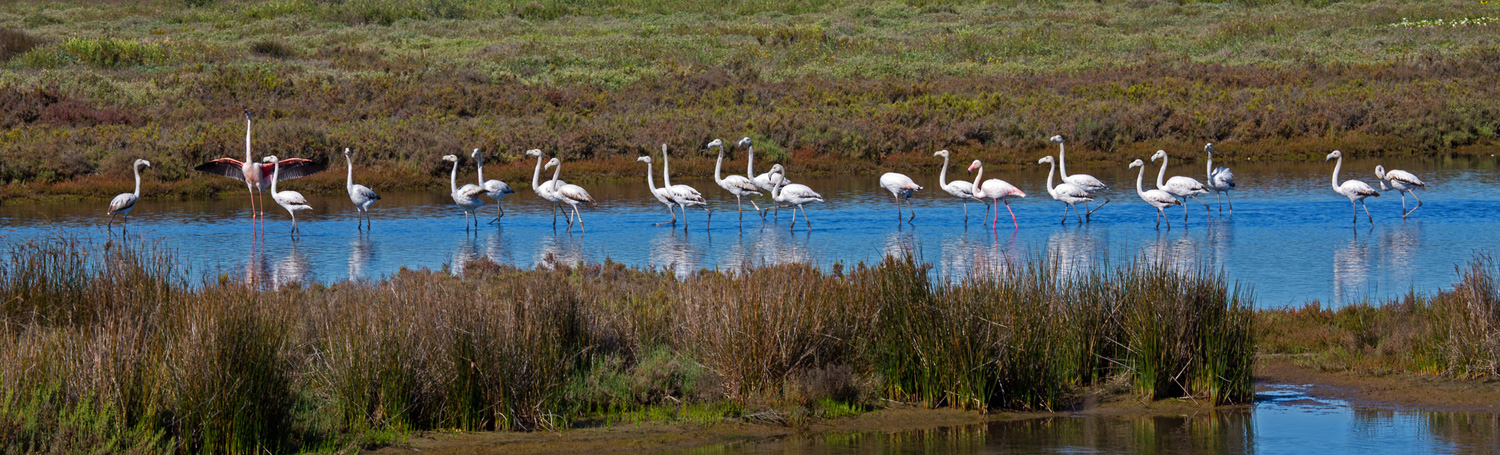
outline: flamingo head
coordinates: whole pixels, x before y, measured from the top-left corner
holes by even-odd
[[[1382,185],[1385,178],[1386,172],[1382,165],[1377,165],[1375,169],[1375,174],[1378,178],[1382,180]]]
[[[950,152],[945,149],[935,152],[933,156],[936,157],[946,157],[944,158],[950,157]]]
[[[268,163],[275,163],[279,161],[278,157],[277,157],[273,155],[271,156],[267,156],[262,159],[263,162]]]
[[[722,140],[716,138],[707,144],[706,149],[710,149],[718,147],[722,150],[724,145]]]
[[[151,163],[148,161],[144,159],[138,159],[134,161],[133,166],[141,166],[143,165],[147,167],[151,167]]]
[[[637,161],[640,162],[644,162],[648,164],[649,164],[653,161],[652,160],[650,156],[640,156],[642,157],[638,157]]]
[[[1048,140],[1051,142],[1060,144],[1064,142],[1063,136],[1059,135],[1054,135]]]
[[[554,166],[556,166],[560,165],[560,161],[559,159],[554,157],[554,158],[550,160],[545,164],[544,168],[549,169]]]
[[[774,164],[768,172],[773,174],[780,173],[784,174],[785,171],[783,166],[780,164]]]
[[[750,137],[743,137],[737,144],[738,147],[748,147],[752,146],[752,141]]]
[[[977,169],[982,168],[982,164],[980,160],[974,160],[970,166],[967,169],[968,172],[973,172]]]
[[[525,155],[530,156],[535,156],[540,157],[541,155],[541,150],[537,149],[530,149],[525,152]]]
[[[1038,164],[1050,163],[1054,163],[1054,158],[1052,156],[1048,155],[1049,156],[1045,156],[1038,161]]]
[[[1340,150],[1335,150],[1325,157],[1325,162],[1340,158],[1342,158],[1342,154]]]
[[[343,154],[346,156],[350,155],[351,152],[350,148],[346,147],[347,148],[344,148]]]
[[[458,161],[458,157],[455,155],[449,154],[451,155],[446,155],[442,157],[442,160],[456,163]]]
[[[252,117],[250,111],[246,108],[243,112],[247,120],[247,121],[251,121]]]
[[[478,157],[480,153],[480,149],[479,148],[475,148],[471,153],[471,157],[473,157],[477,158]]]
[[[1204,150],[1207,152],[1212,153],[1213,151],[1213,145],[1212,143],[1208,143],[1207,145],[1206,143]]]
[[[1144,167],[1144,162],[1140,159],[1135,160],[1129,164],[1128,168]]]
[[[1167,153],[1163,150],[1159,150],[1151,156],[1151,161],[1155,161],[1159,159],[1163,159],[1167,157]]]

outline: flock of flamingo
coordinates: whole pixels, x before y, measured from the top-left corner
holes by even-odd
[[[268,187],[273,200],[288,211],[292,220],[291,235],[297,237],[296,212],[311,209],[303,195],[294,191],[276,191],[277,180],[303,177],[324,170],[326,166],[301,158],[265,157],[258,163],[253,160],[251,145],[251,114],[246,110],[246,157],[244,161],[225,157],[195,167],[199,171],[243,180],[250,194],[252,220],[264,217],[264,203],[256,211],[258,197]],[[747,174],[722,176],[725,146],[718,138],[707,144],[707,150],[719,149],[713,181],[734,196],[741,221],[744,199],[769,193],[775,205],[763,208],[750,198],[751,205],[763,220],[766,212],[790,207],[793,217],[788,229],[794,229],[797,211],[801,211],[805,227],[812,229],[804,205],[824,199],[807,185],[792,183],[779,163],[760,175],[755,175],[753,141],[746,136],[735,147],[747,149]],[[1222,215],[1223,201],[1236,186],[1233,173],[1227,168],[1213,166],[1213,144],[1204,147],[1208,155],[1206,183],[1187,176],[1166,177],[1168,155],[1160,149],[1149,159],[1162,161],[1154,189],[1144,189],[1145,162],[1137,158],[1127,167],[1140,169],[1136,183],[1137,196],[1157,210],[1156,227],[1166,220],[1168,230],[1172,228],[1164,209],[1176,205],[1183,206],[1184,223],[1189,215],[1185,201],[1190,198],[1202,204],[1212,220],[1213,210],[1197,196],[1215,193]],[[1070,209],[1080,225],[1110,201],[1106,196],[1098,206],[1089,206],[1107,185],[1091,175],[1066,173],[1064,138],[1054,135],[1049,141],[1059,144],[1058,156],[1043,156],[1037,163],[1050,166],[1045,188],[1052,198],[1065,204],[1061,223],[1066,224]],[[993,229],[999,223],[998,207],[1004,203],[1016,229],[1020,228],[1008,199],[1027,197],[1022,190],[1001,179],[983,179],[983,162],[976,160],[966,169],[974,175],[974,181],[946,180],[951,152],[942,149],[933,155],[944,159],[938,182],[941,189],[964,202],[964,220],[967,224],[967,202],[974,201],[986,204],[986,224]],[[556,156],[544,163],[540,149],[531,149],[525,155],[538,157],[531,184],[535,194],[553,205],[553,227],[563,203],[567,227],[584,229],[578,204],[596,202],[583,187],[560,180],[561,162]],[[464,211],[466,230],[478,228],[478,209],[487,204],[481,195],[495,201],[498,212],[491,225],[505,215],[500,202],[516,192],[502,180],[484,180],[481,150],[471,152],[478,169],[478,184],[457,185],[459,156],[447,155],[441,159],[453,163],[450,179],[450,193],[454,203]],[[652,195],[669,209],[673,219],[655,225],[676,225],[680,208],[685,230],[688,207],[705,210],[710,225],[712,213],[704,196],[691,186],[671,183],[667,145],[662,145],[662,187],[656,187],[651,156],[642,156],[636,161],[646,163],[646,181]],[[1423,204],[1414,191],[1427,185],[1412,173],[1375,167],[1382,189],[1393,188],[1401,193],[1403,220]],[[1338,181],[1344,155],[1335,149],[1324,161],[1336,160],[1331,179],[1334,191],[1350,200],[1355,224],[1359,206],[1364,206],[1364,199],[1381,195],[1369,185],[1359,180]],[[904,201],[911,215],[903,220],[909,224],[916,216],[909,199],[921,188],[911,177],[898,173],[884,173],[878,183],[895,197],[898,221],[902,219],[901,205]],[[369,207],[381,197],[368,187],[354,183],[349,148],[343,150],[348,169],[346,188],[359,216],[358,230],[369,228]],[[141,158],[134,162],[135,192],[117,195],[108,206],[109,230],[118,215],[128,222],[128,214],[140,199],[140,166],[151,167],[149,162]],[[1405,197],[1409,193],[1417,200],[1417,206],[1407,211]],[[539,180],[543,169],[553,169],[552,179],[543,182]],[[1075,206],[1081,203],[1086,207],[1081,215]],[[1054,170],[1061,180],[1053,185]],[[1368,222],[1374,222],[1365,206]]]

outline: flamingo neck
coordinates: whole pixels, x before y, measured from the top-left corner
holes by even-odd
[[[555,167],[554,171],[554,175],[552,180],[555,181],[559,179],[561,165],[559,161],[559,164]]]
[[[251,138],[251,126],[252,122],[247,117],[246,128],[245,143],[246,163],[252,163]]]
[[[1049,193],[1054,193],[1053,178],[1054,171],[1056,167],[1056,163],[1049,163],[1049,173],[1046,182],[1046,188]]]
[[[1335,167],[1332,174],[1331,180],[1331,184],[1334,189],[1339,190],[1338,175],[1341,169],[1342,161],[1342,156],[1340,155],[1337,160]]]
[[[721,170],[722,164],[724,157],[724,150],[723,146],[719,146],[720,150],[716,164],[714,178],[716,183],[720,183],[724,180],[721,177]]]
[[[1140,166],[1140,170],[1138,174],[1137,182],[1137,189],[1138,195],[1144,197],[1145,193],[1143,189],[1143,180],[1145,171],[1144,166]]]
[[[664,183],[664,187],[671,187],[670,181],[669,170],[669,160],[667,151],[664,148],[663,153],[663,165]]]
[[[1165,171],[1167,164],[1168,158],[1164,155],[1162,160],[1163,162],[1160,169],[1157,180],[1156,186],[1159,188],[1165,187],[1164,182]]]
[[[539,176],[543,165],[542,160],[542,156],[538,153],[537,163],[534,172],[532,180],[532,185],[534,191],[539,187]]]
[[[270,189],[274,197],[277,192],[277,181],[279,178],[279,160],[273,163],[273,173],[271,181],[271,187]]]
[[[139,173],[139,169],[140,165],[136,164],[133,168],[135,179],[135,190],[134,192],[135,196],[139,197],[141,190],[141,181]]]
[[[457,159],[455,160],[450,174],[450,192],[457,192],[456,179],[456,172],[458,165]],[[274,179],[273,184],[274,186]]]
[[[1067,179],[1067,175],[1065,167],[1065,147],[1063,142],[1059,142],[1059,153],[1057,165],[1062,179]]]
[[[781,190],[787,180],[785,176],[785,171],[783,170],[780,178],[776,180],[775,184],[772,190],[772,195],[773,199],[780,201],[782,200]],[[775,178],[773,177],[767,177],[770,178]]]
[[[352,189],[353,185],[352,178],[352,161],[347,154],[345,156],[346,160],[346,164],[348,168],[346,183],[346,189]]]
[[[1213,153],[1210,149],[1208,152],[1208,159],[1206,169],[1207,174],[1210,179],[1210,184],[1212,184],[1213,164]]]
[[[475,155],[477,170],[477,181],[482,187],[484,182],[483,176],[482,154],[477,154]]]
[[[946,189],[949,185],[946,180],[946,172],[948,168],[949,162],[949,157],[945,155],[944,157],[944,162],[942,168],[940,172],[940,181],[939,179],[940,186]]]
[[[980,191],[980,183],[982,178],[983,170],[983,166],[982,163],[976,174],[975,179],[973,183],[974,190],[976,193]]]
[[[753,159],[754,151],[753,145],[748,147],[747,158],[747,171],[746,178],[753,178],[755,174],[754,175],[753,168]]]
[[[654,183],[653,175],[653,171],[650,161],[646,162],[647,166],[647,179],[648,187],[652,192],[653,194],[657,193],[657,189]]]

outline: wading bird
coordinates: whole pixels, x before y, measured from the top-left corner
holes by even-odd
[[[1357,209],[1356,204],[1363,206],[1367,214],[1367,219],[1373,226],[1373,219],[1363,201],[1366,197],[1379,197],[1379,193],[1362,181],[1356,180],[1348,180],[1340,184],[1338,178],[1342,163],[1342,152],[1335,150],[1325,157],[1325,162],[1337,159],[1331,178],[1331,184],[1334,191],[1348,198],[1351,202],[1351,208],[1353,215],[1353,223],[1357,225]]]
[[[769,193],[777,183],[789,185],[793,183],[780,173],[768,172],[757,175],[753,172],[753,163],[754,151],[752,139],[748,137],[744,137],[738,142],[737,146],[747,148],[747,177],[753,175],[752,182],[763,191]],[[778,213],[777,209],[777,205],[773,203],[769,209],[773,210],[773,221]],[[763,218],[764,210],[757,209]]]
[[[1213,145],[1210,143],[1206,145],[1204,150],[1208,153],[1207,172],[1207,181],[1205,186],[1216,194],[1216,197],[1228,198],[1229,192],[1235,188],[1234,174],[1227,168],[1222,167],[1218,168],[1213,168]],[[1221,198],[1218,203],[1220,212],[1222,215],[1223,207],[1223,201]],[[1233,210],[1231,198],[1229,204],[1230,210],[1232,215]]]
[[[892,193],[895,200],[898,211],[898,221],[901,221],[900,211],[902,202],[904,199],[910,212],[910,217],[906,220],[909,224],[915,217],[914,209],[912,209],[909,199],[914,193],[923,188],[918,185],[909,177],[903,174],[897,173],[886,173],[879,177],[879,185],[883,188]]]
[[[561,164],[560,160],[555,157],[546,164],[545,168],[556,167],[553,178],[549,183],[552,193],[564,203],[569,204],[573,209],[572,219],[576,221],[582,231],[586,231],[581,220],[581,215],[576,206],[583,201],[594,205],[595,201],[582,187],[576,185],[563,183],[559,179]],[[568,228],[571,229],[571,221]]]
[[[246,119],[245,158],[244,162],[231,158],[219,158],[195,167],[197,171],[234,178],[246,182],[252,205],[251,211],[252,219],[264,216],[264,205],[257,202],[257,196],[267,188],[268,183],[265,177],[272,172],[274,164],[279,164],[283,172],[280,177],[289,180],[321,172],[326,166],[314,163],[310,160],[299,158],[291,158],[274,163],[258,164],[252,159],[251,136],[252,117],[247,109],[244,113]],[[255,210],[258,204],[261,210]]]
[[[1049,164],[1049,172],[1046,183],[1048,192],[1051,197],[1066,204],[1061,223],[1065,225],[1068,208],[1072,209],[1080,224],[1084,223],[1083,218],[1079,216],[1075,204],[1088,202],[1094,199],[1088,192],[1077,186],[1069,183],[1060,183],[1053,187],[1053,176],[1056,166],[1053,157],[1046,156],[1038,160],[1038,164],[1045,163]]]
[[[716,164],[714,178],[716,183],[727,191],[735,195],[740,219],[744,218],[741,197],[747,195],[753,195],[758,196],[763,194],[759,187],[748,177],[739,175],[731,175],[721,178],[721,170],[725,152],[722,140],[716,138],[707,145],[706,149],[720,148]],[[752,198],[752,205],[758,214],[760,210]]]
[[[471,155],[476,160],[477,172],[477,180],[487,196],[495,201],[498,211],[497,217],[491,220],[489,224],[493,224],[499,221],[504,215],[502,200],[515,193],[510,186],[504,182],[497,180],[484,180],[483,175],[482,154],[479,148],[475,148]]]
[[[1008,203],[1009,198],[1014,197],[1026,198],[1025,193],[1009,183],[999,179],[984,180],[981,184],[983,169],[982,161],[974,160],[968,169],[969,173],[977,171],[973,184],[975,188],[974,194],[977,201],[986,198],[991,199],[989,203],[994,214],[994,218],[990,221],[990,225],[994,230],[998,221],[998,203],[1003,202],[1013,219],[1013,226],[1018,230],[1018,223],[1015,216]]]
[[[465,222],[466,232],[470,231],[470,217],[473,216],[473,228],[477,231],[478,209],[486,204],[478,195],[484,194],[484,189],[475,184],[466,184],[460,187],[456,185],[456,174],[460,159],[455,155],[442,156],[442,160],[454,163],[450,175],[450,194],[455,204],[463,210],[466,218]]]
[[[270,181],[270,190],[273,200],[288,211],[291,216],[292,224],[290,233],[294,239],[298,238],[300,233],[294,212],[313,209],[308,205],[304,196],[295,191],[286,191],[278,192],[276,188],[280,173],[280,166],[278,158],[274,156],[267,156],[262,160],[272,166],[272,173]]]
[[[1402,201],[1403,219],[1405,219],[1423,204],[1419,197],[1414,193],[1417,188],[1425,189],[1426,185],[1421,179],[1406,171],[1400,170],[1391,170],[1387,172],[1383,167],[1378,165],[1375,171],[1376,176],[1380,179],[1381,190],[1387,190],[1386,182],[1390,182],[1390,187],[1396,189],[1401,195]],[[1407,212],[1404,197],[1408,192],[1417,200],[1417,205]]]
[[[810,230],[810,222],[803,206],[808,203],[824,201],[821,195],[815,192],[805,185],[799,184],[788,184],[789,180],[782,176],[773,180],[777,182],[771,191],[773,199],[789,207],[794,206],[791,225],[789,227],[789,231],[793,229],[795,222],[796,210],[801,209],[807,229]],[[782,174],[786,171],[781,164],[775,164],[769,173]]]
[[[1209,189],[1197,180],[1183,176],[1174,176],[1169,179],[1165,179],[1165,173],[1168,162],[1168,156],[1164,150],[1158,150],[1151,158],[1152,163],[1158,159],[1162,160],[1162,165],[1157,178],[1157,188],[1174,196],[1182,199],[1184,210],[1184,224],[1187,220],[1187,209],[1185,204],[1186,198],[1191,198],[1203,204],[1207,213],[1211,218],[1212,212],[1208,205],[1195,195],[1208,193]]]
[[[1059,154],[1057,158],[1058,171],[1062,182],[1073,185],[1091,194],[1096,193],[1109,187],[1093,176],[1086,174],[1076,174],[1070,175],[1066,172],[1064,140],[1061,135],[1056,135],[1049,139],[1059,145]],[[1086,210],[1085,219],[1091,219],[1091,214],[1109,203],[1107,196],[1100,196],[1105,198],[1100,206],[1091,208],[1085,202]]]
[[[123,193],[116,196],[111,202],[108,207],[107,214],[111,216],[110,220],[107,225],[107,230],[112,229],[112,224],[116,216],[121,216],[125,219],[121,223],[128,223],[128,214],[130,211],[139,200],[141,188],[141,182],[139,172],[141,166],[151,167],[149,161],[142,159],[138,159],[133,162],[133,169],[135,180],[135,188],[134,193]]]
[[[543,167],[543,158],[539,149],[531,149],[524,153],[529,156],[537,156],[537,163],[534,172],[532,182],[532,189],[541,198],[551,203],[553,210],[553,227],[556,227],[555,223],[558,208],[562,202],[562,197],[556,193],[554,186],[567,183],[556,179],[539,183],[539,177]],[[564,217],[570,227],[572,223],[571,217]]]
[[[674,208],[675,201],[673,201],[665,188],[657,188],[654,184],[652,164],[652,160],[650,156],[640,156],[637,161],[646,163],[648,172],[647,177],[647,183],[652,195],[663,204],[667,206],[672,216],[672,220],[665,222],[655,223],[654,226],[659,226],[676,223],[676,212]]]
[[[967,223],[967,204],[968,200],[975,199],[974,194],[974,188],[972,183],[964,180],[955,180],[950,182],[946,180],[946,174],[949,164],[950,152],[947,150],[940,150],[933,155],[936,156],[941,156],[944,160],[942,169],[939,178],[940,188],[952,195],[964,201],[964,222]],[[984,219],[989,219],[988,206],[986,205],[987,211]]]
[[[380,199],[377,193],[366,186],[354,183],[352,177],[352,161],[350,158],[350,149],[346,147],[343,152],[348,168],[348,173],[346,181],[346,187],[351,201],[355,205],[357,213],[357,229],[360,230],[368,226],[368,208],[376,201]]]
[[[1166,220],[1168,229],[1171,230],[1170,221],[1166,216],[1164,212],[1165,207],[1182,204],[1183,203],[1167,192],[1156,189],[1147,191],[1143,189],[1144,168],[1145,164],[1142,160],[1136,159],[1127,167],[1132,168],[1141,168],[1138,174],[1137,185],[1137,193],[1140,198],[1158,210],[1158,215],[1156,218],[1156,226],[1159,230],[1162,220]]]
[[[706,207],[706,201],[699,191],[687,185],[672,185],[670,181],[668,152],[666,144],[662,144],[663,162],[664,188],[670,197],[678,206],[682,208],[683,214],[684,229],[686,229],[687,219],[686,215],[688,206],[701,208],[707,212],[708,222],[706,226],[711,223],[712,211]]]

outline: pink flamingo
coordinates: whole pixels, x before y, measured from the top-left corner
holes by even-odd
[[[991,179],[981,182],[983,167],[981,161],[975,160],[967,170],[971,172],[977,171],[973,186],[974,199],[979,200],[986,198],[991,199],[990,205],[994,214],[994,219],[990,222],[993,230],[998,220],[998,209],[997,202],[1003,202],[1006,206],[1013,219],[1013,224],[1018,230],[1018,223],[1015,216],[1008,203],[1009,197],[1026,197],[1025,193],[1009,183],[999,179]]]
[[[263,195],[265,190],[269,188],[271,182],[266,178],[274,172],[276,166],[280,164],[280,179],[289,180],[321,172],[327,167],[302,158],[290,158],[274,163],[256,163],[252,157],[251,140],[251,131],[252,117],[247,109],[244,113],[246,121],[245,153],[246,157],[244,161],[226,157],[213,160],[193,168],[197,171],[234,178],[245,182],[251,199],[251,218],[264,217],[264,203],[259,203],[260,209],[257,213],[257,195]]]

